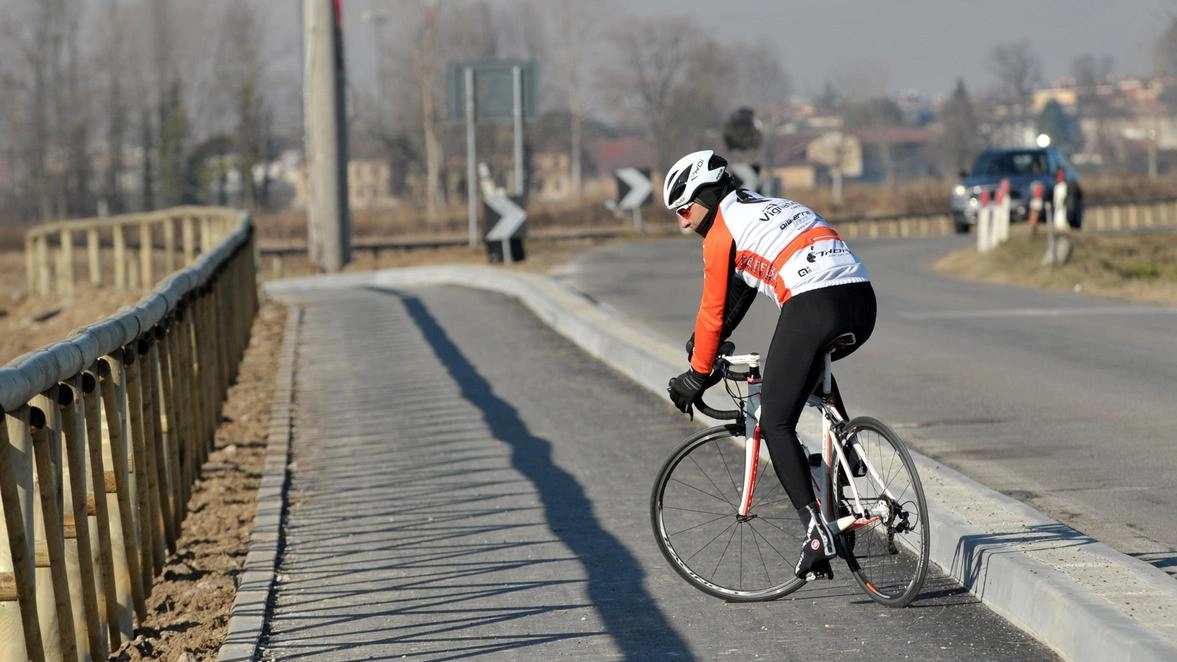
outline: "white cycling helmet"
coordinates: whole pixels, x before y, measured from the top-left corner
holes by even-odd
[[[728,161],[711,150],[700,150],[684,156],[671,167],[664,180],[664,201],[667,209],[674,210],[693,200],[699,188],[718,182],[725,176]]]

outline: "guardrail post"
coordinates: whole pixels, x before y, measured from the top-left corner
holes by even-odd
[[[124,290],[128,288],[126,246],[124,225],[121,223],[117,223],[112,226],[112,239],[114,259],[114,284],[116,289]]]
[[[38,272],[36,294],[40,296],[47,296],[51,290],[51,271],[49,258],[48,241],[47,237],[43,235],[38,237],[35,243],[35,250]]]
[[[109,650],[117,649],[121,645],[124,614],[129,631],[130,619],[129,601],[120,600],[114,549],[115,541],[110,507],[107,495],[116,491],[113,476],[108,482],[107,477],[100,408],[101,400],[101,385],[96,374],[87,370],[81,377],[81,406],[85,429],[89,475],[95,517],[94,524],[98,539],[98,563],[101,584],[100,603],[104,610],[109,640]]]
[[[60,496],[60,451],[57,447],[56,430],[51,428],[45,416],[54,412],[56,387],[33,399],[34,406],[30,407],[36,481],[42,516],[43,538],[47,554],[48,584],[51,588],[53,615],[56,619],[56,636],[60,644],[61,658],[65,660],[79,660],[79,643],[75,623],[74,612],[71,607],[70,574],[67,564],[64,523]],[[53,647],[49,642],[52,633],[45,631],[47,653]],[[39,591],[39,598],[45,594]],[[57,657],[50,653],[51,659]]]
[[[65,457],[63,484],[69,487],[65,493],[67,541],[70,539],[68,526],[71,516],[73,523],[73,540],[76,545],[78,582],[75,594],[80,592],[82,616],[80,638],[84,636],[92,657],[104,656],[110,649],[105,634],[105,624],[99,611],[98,584],[98,550],[95,544],[96,530],[92,531],[91,517],[95,515],[92,498],[86,456],[85,422],[82,412],[80,375],[58,385],[59,407],[62,423],[61,431],[64,443]],[[77,613],[77,600],[72,600]]]
[[[176,271],[176,260],[175,231],[174,218],[170,216],[165,216],[163,220],[164,261],[166,274],[170,274]]]
[[[194,244],[195,240],[194,233],[194,225],[195,219],[189,215],[184,215],[181,220],[181,228],[183,252],[183,257],[185,266],[190,266],[194,261]]]
[[[144,598],[150,597],[156,562],[155,550],[158,543],[156,510],[153,506],[151,480],[152,472],[148,462],[141,377],[142,363],[139,359],[135,341],[123,350],[127,380],[128,412],[128,428],[131,441],[131,455],[133,460],[129,469],[134,481],[139,539],[138,549],[140,577]]]
[[[127,605],[125,595],[129,591],[135,612],[141,621],[147,618],[146,594],[142,581],[139,528],[136,513],[136,487],[133,481],[131,458],[127,438],[130,429],[127,412],[128,394],[127,381],[128,375],[124,360],[125,350],[118,350],[113,354],[99,359],[99,376],[102,381],[101,395],[107,430],[108,451],[118,510],[119,535],[122,543],[121,551],[123,558],[119,561],[120,546],[113,544],[116,566],[121,569],[117,578],[120,605]],[[130,638],[132,632],[129,615],[124,615],[120,623],[124,636]]]
[[[32,443],[30,431],[30,412],[27,406],[15,412],[0,412],[4,419],[0,426],[0,501],[3,507],[2,515],[7,544],[0,547],[0,575],[3,579],[3,590],[0,594],[0,644],[0,659],[46,661],[46,654],[41,635],[41,620],[38,613],[34,540]],[[24,637],[15,635],[14,621],[18,621]]]
[[[147,288],[154,282],[152,264],[152,239],[151,226],[149,220],[141,220],[139,223],[139,256],[140,266],[139,270],[140,276],[139,283],[141,287]]]
[[[100,256],[100,240],[98,228],[89,228],[87,231],[87,259],[89,275],[89,282],[91,286],[98,287],[102,286],[102,278]]]
[[[168,554],[174,554],[176,550],[177,532],[176,503],[170,465],[175,460],[168,455],[164,431],[165,416],[164,406],[161,400],[164,396],[164,383],[159,352],[159,343],[160,333],[159,329],[153,329],[143,336],[143,343],[147,350],[146,359],[147,378],[143,382],[144,387],[149,389],[150,397],[145,397],[145,404],[148,408],[151,430],[147,438],[152,445],[148,452],[149,461],[154,465],[156,483],[164,534],[164,540]],[[160,563],[161,570],[166,557]]]
[[[212,240],[212,224],[209,215],[205,215],[200,218],[200,230],[199,243],[200,253],[206,253],[214,243]]]
[[[73,291],[74,279],[73,234],[69,228],[63,228],[60,233],[60,239],[59,270],[57,276],[57,293],[62,294],[67,294]]]
[[[144,444],[144,465],[142,475],[146,477],[145,483],[149,498],[148,504],[153,535],[148,542],[153,554],[153,577],[161,573],[166,562],[167,553],[174,550],[173,538],[169,530],[166,498],[164,494],[166,483],[162,479],[162,460],[159,451],[158,383],[155,374],[158,369],[158,363],[151,360],[150,330],[136,342],[138,355],[137,360],[140,396],[140,415]]]
[[[26,282],[29,293],[35,293],[39,291],[37,281],[37,275],[38,273],[36,259],[36,238],[31,234],[26,234],[25,241],[25,253],[24,253],[26,272]]]

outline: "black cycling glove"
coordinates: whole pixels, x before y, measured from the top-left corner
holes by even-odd
[[[691,369],[670,380],[668,384],[669,397],[678,409],[684,413],[689,413],[693,402],[701,392],[707,388],[709,375],[699,373]]]

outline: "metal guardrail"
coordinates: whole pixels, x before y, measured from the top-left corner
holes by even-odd
[[[249,215],[231,210],[186,208],[183,214],[204,224],[203,239],[217,236],[215,225],[232,215],[236,221],[207,252],[164,280],[137,304],[0,368],[0,503],[0,660],[82,660],[103,658],[133,636],[133,623],[147,618],[146,599],[168,553],[174,553],[192,485],[212,446],[227,389],[235,377],[258,305],[254,228]],[[72,223],[71,227],[95,228],[100,221]]]

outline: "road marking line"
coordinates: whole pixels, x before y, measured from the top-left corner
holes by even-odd
[[[1096,307],[1098,308],[1048,309],[1036,309],[1028,308],[967,311],[927,312],[900,312],[899,317],[906,319],[918,320],[941,319],[965,319],[1015,317],[1059,317],[1113,315],[1177,315],[1177,309],[1167,308],[1154,308]]]

